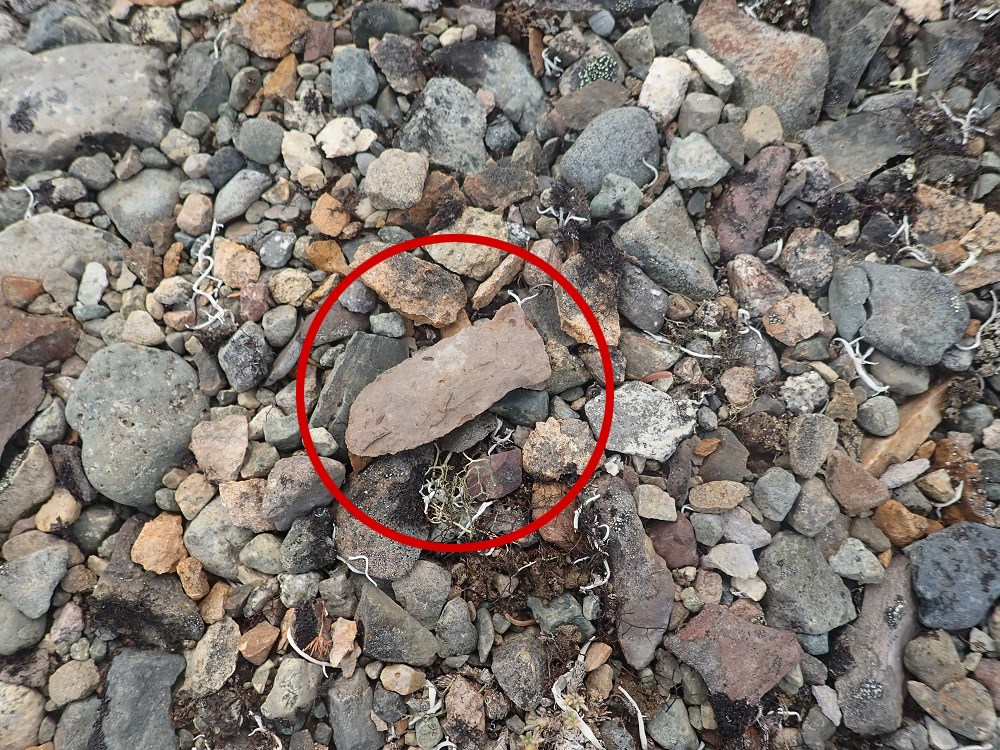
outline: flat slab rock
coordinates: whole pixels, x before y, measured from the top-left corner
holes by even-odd
[[[156,49],[125,44],[81,44],[62,47],[40,53],[8,70],[0,87],[0,145],[10,177],[20,180],[33,173],[57,167],[80,153],[82,147],[96,142],[108,144],[123,151],[131,142],[140,147],[157,146],[170,127],[173,112],[168,95],[163,53]]]
[[[721,605],[708,605],[676,635],[667,639],[666,645],[674,655],[695,668],[713,692],[726,694],[733,701],[745,700],[754,705],[789,672],[800,662],[802,652],[794,633],[751,623]]]
[[[105,262],[122,258],[126,245],[113,234],[54,213],[36,215],[17,222],[0,232],[0,275],[9,275],[42,278],[48,270],[60,267],[71,256],[76,256],[85,262]]]
[[[692,434],[695,424],[696,407],[693,401],[675,399],[652,386],[636,381],[631,381],[615,390],[613,415],[607,450],[635,455],[661,462],[672,455],[681,441]],[[592,430],[597,434],[604,417],[606,394],[602,393],[585,404],[584,411]]]
[[[538,386],[552,374],[543,341],[517,304],[512,303],[500,309],[492,321],[465,329],[454,336],[423,350],[416,356],[386,371],[361,391],[351,408],[346,437],[348,449],[356,456],[377,456],[396,453],[423,445],[443,436],[482,413],[514,389]]]

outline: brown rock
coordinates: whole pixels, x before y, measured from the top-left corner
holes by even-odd
[[[1000,281],[1000,252],[994,252],[981,258],[971,266],[951,277],[957,288],[962,292],[968,292],[993,283]]]
[[[332,240],[321,240],[310,243],[305,252],[306,258],[318,269],[330,273],[335,273],[345,277],[349,272],[349,265],[338,243]]]
[[[260,91],[261,96],[265,99],[281,102],[295,100],[299,79],[297,72],[298,62],[295,55],[291,54],[283,58],[277,66],[266,78]]]
[[[428,324],[439,328],[455,322],[467,301],[467,294],[460,279],[436,264],[422,260],[408,253],[402,253],[384,261],[362,275],[363,282],[375,291],[396,311],[417,323]],[[354,259],[355,266],[387,247],[380,243],[370,243],[359,248]]]
[[[563,275],[580,293],[596,317],[608,345],[613,347],[618,344],[621,333],[618,306],[619,275],[610,269],[596,269],[582,253],[567,260],[562,267]],[[579,342],[585,344],[596,345],[593,331],[576,304],[560,286],[556,291],[556,299],[562,330]]]
[[[826,481],[827,488],[840,504],[846,514],[850,516],[857,516],[881,505],[889,499],[889,491],[885,484],[871,475],[857,462],[841,451],[834,451],[827,462]]]
[[[484,744],[486,720],[484,701],[478,690],[465,678],[457,677],[451,684],[445,697],[445,706],[446,716],[441,724],[446,735],[460,748],[479,748]]]
[[[0,360],[0,455],[11,437],[34,417],[37,408],[44,398],[43,380],[44,370],[39,367],[29,366],[13,360]]]
[[[341,202],[328,193],[323,193],[317,200],[310,215],[310,219],[322,233],[331,237],[338,237],[350,221],[351,213]]]
[[[866,437],[861,441],[861,465],[873,475],[880,476],[890,464],[907,462],[940,422],[942,418],[941,411],[946,400],[951,380],[947,379],[931,387],[922,394],[906,402],[899,410],[900,425],[898,430],[890,436],[883,438]]]
[[[280,635],[280,629],[264,620],[239,637],[238,648],[241,655],[250,663],[259,666],[265,662],[272,647]]]
[[[260,56],[272,59],[282,58],[289,54],[292,44],[305,33],[309,24],[309,17],[305,12],[281,0],[248,0],[230,19],[229,33],[232,40]]]
[[[148,288],[153,289],[164,279],[163,261],[161,256],[156,254],[153,248],[140,243],[135,243],[123,250],[123,256],[126,265],[140,280]]]
[[[480,284],[472,298],[473,309],[479,310],[491,303],[503,287],[514,281],[524,268],[524,261],[516,256],[507,254],[496,269],[492,272],[488,278]]]
[[[724,693],[733,701],[745,700],[754,705],[801,661],[802,652],[794,633],[747,622],[720,605],[708,605],[676,635],[667,639],[666,645],[676,656],[696,669],[713,693]]]
[[[977,251],[983,254],[997,254],[1000,250],[1000,213],[990,211],[984,215],[968,233],[961,237],[960,242],[968,252]]]
[[[759,317],[781,300],[789,296],[790,291],[765,265],[762,260],[752,254],[745,253],[737,256],[727,264],[727,274],[733,296],[739,301],[741,307],[747,310],[752,317]]]
[[[530,196],[535,192],[537,180],[534,174],[521,169],[489,165],[482,171],[468,175],[463,184],[463,190],[475,206],[491,211],[504,210],[512,204]]]
[[[193,427],[190,447],[200,467],[209,480],[217,482],[229,482],[237,479],[249,442],[249,428],[246,416],[235,414],[216,420],[201,422]]]
[[[266,283],[252,283],[242,288],[240,296],[240,310],[241,318],[245,321],[258,322],[269,308],[268,300],[269,294]]]
[[[960,238],[968,232],[984,214],[983,206],[925,184],[919,184],[916,189],[917,212],[911,228],[916,242],[926,246],[936,245],[947,240]]]
[[[540,537],[547,542],[563,548],[571,548],[578,542],[579,535],[573,524],[573,516],[577,505],[576,500],[539,530]],[[567,492],[569,486],[559,483],[535,482],[532,486],[532,520],[537,520],[554,506]]]
[[[733,509],[750,496],[751,490],[746,486],[739,482],[727,480],[720,480],[705,483],[692,487],[689,492],[687,502],[696,512],[705,513],[721,514]]]
[[[739,366],[727,369],[718,379],[725,392],[726,399],[736,407],[743,407],[748,405],[755,399],[754,369],[750,367]]]
[[[564,130],[583,130],[593,119],[609,110],[623,106],[629,98],[629,91],[620,84],[603,79],[599,79],[559,99],[554,106],[553,126]]]
[[[160,574],[174,572],[178,564],[187,554],[183,541],[182,516],[170,513],[161,513],[160,515],[143,525],[131,550],[131,558],[134,563],[142,566],[145,570]]]
[[[572,419],[560,420],[550,416],[545,422],[537,423],[523,447],[523,459],[525,471],[535,478],[554,481],[566,476],[579,475],[592,455],[596,443],[587,424],[581,420]]]
[[[985,686],[991,695],[995,709],[1000,711],[1000,661],[993,659],[982,659],[979,665],[974,672],[976,680]]]
[[[213,204],[210,196],[194,193],[185,198],[180,212],[177,216],[177,225],[179,229],[195,237],[207,232],[211,229],[213,210]]]
[[[44,288],[41,280],[21,276],[5,275],[0,275],[0,301],[19,309],[23,309],[44,292]]]
[[[976,741],[984,741],[991,737],[995,728],[997,716],[989,693],[983,685],[968,677],[951,683],[936,691],[919,682],[911,681],[906,685],[910,695],[929,715],[948,729]]]
[[[483,412],[512,390],[539,385],[552,374],[543,342],[518,305],[512,303],[500,309],[492,321],[465,330],[420,352],[414,357],[386,371],[361,391],[351,408],[346,437],[347,448],[356,456],[376,456],[395,453],[422,445],[443,436]]]
[[[791,162],[791,152],[784,147],[774,146],[764,148],[746,164],[741,172],[728,183],[721,197],[714,205],[708,216],[708,222],[714,229],[724,260],[731,260],[740,254],[756,252],[761,245],[769,220]],[[734,5],[727,0],[718,0],[712,4]],[[767,58],[773,65],[773,57],[768,53]],[[739,9],[734,7],[734,15],[740,14]]]
[[[772,305],[763,316],[764,327],[768,335],[787,345],[792,346],[822,331],[824,327],[824,318],[811,300],[804,295],[795,293],[788,296]]]
[[[936,470],[945,469],[955,484],[960,482],[962,486],[961,498],[959,502],[947,506],[942,513],[943,520],[949,524],[965,521],[992,523],[993,507],[989,501],[981,469],[970,453],[972,444],[952,434],[938,441],[933,454],[932,468]]]
[[[388,665],[382,669],[379,678],[382,685],[385,689],[404,696],[409,695],[422,688],[426,677],[425,672],[404,664]]]
[[[585,656],[584,667],[586,672],[591,672],[603,665],[607,662],[613,652],[613,646],[599,641],[591,643]]]
[[[225,616],[225,604],[232,590],[230,584],[219,581],[213,585],[209,593],[199,606],[199,611],[205,623],[209,624],[213,624],[222,620]]]
[[[45,365],[54,360],[64,360],[73,354],[80,334],[80,328],[73,319],[47,315],[43,316],[30,314],[7,306],[0,306],[0,359],[14,359],[30,365]]]
[[[902,548],[926,536],[928,529],[928,519],[913,513],[896,500],[890,499],[877,508],[872,517],[873,522],[890,540],[894,546]]]
[[[336,37],[336,31],[332,23],[311,20],[308,27],[303,58],[303,62],[314,62],[329,55],[335,45]]]
[[[327,660],[334,666],[341,666],[345,658],[354,651],[358,631],[357,622],[340,617],[336,620],[331,629],[331,645]]]
[[[460,216],[466,204],[466,196],[460,189],[457,181],[453,176],[440,172],[430,172],[424,184],[424,189],[420,201],[406,210],[390,211],[387,218],[388,223],[399,226],[417,235],[440,231],[449,225]]]
[[[699,559],[693,526],[684,514],[678,514],[677,520],[673,522],[655,521],[648,524],[647,530],[655,551],[666,563],[668,568],[673,569],[691,566],[698,567]]]
[[[199,600],[205,597],[210,591],[209,583],[200,561],[193,557],[186,557],[177,564],[176,571],[186,594],[193,600]]]
[[[466,482],[466,494],[478,502],[497,499],[505,497],[520,487],[522,480],[522,456],[520,448],[495,453],[487,457],[475,460],[470,464]]]
[[[224,283],[234,289],[241,289],[257,281],[260,274],[260,261],[257,253],[237,243],[227,240],[223,240],[215,252],[215,272]]]

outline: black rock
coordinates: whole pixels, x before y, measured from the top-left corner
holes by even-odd
[[[171,713],[171,691],[173,684],[185,667],[184,656],[160,652],[124,649],[115,656],[108,674],[104,702],[100,709],[101,725],[97,742],[90,745],[108,750],[136,750],[140,748],[171,748],[177,746],[177,738],[173,727]]]
[[[517,425],[530,427],[534,427],[537,422],[547,419],[549,405],[547,392],[543,390],[515,389],[491,407],[489,411]]]
[[[280,559],[286,571],[292,574],[298,574],[335,566],[337,557],[336,548],[333,538],[333,519],[329,508],[316,508],[309,517],[296,519],[292,524],[281,546]]]
[[[381,39],[385,35],[390,33],[410,37],[420,29],[418,20],[404,11],[397,4],[386,2],[371,2],[359,6],[351,16],[351,26],[354,42],[358,48],[368,50],[370,38]]]
[[[209,159],[206,166],[206,175],[216,189],[219,189],[226,184],[239,172],[246,166],[246,160],[234,146],[221,146]]]

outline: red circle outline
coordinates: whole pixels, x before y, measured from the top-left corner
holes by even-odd
[[[610,350],[598,320],[581,293],[553,266],[527,250],[505,241],[485,236],[458,233],[433,235],[407,240],[380,251],[353,269],[331,292],[319,307],[305,335],[297,365],[295,398],[297,421],[304,448],[320,479],[338,502],[353,516],[371,529],[396,542],[424,550],[443,553],[484,551],[514,542],[543,527],[563,511],[579,494],[596,471],[609,438],[614,408],[614,379]],[[398,254],[429,245],[446,243],[474,243],[494,248],[516,256],[543,271],[556,281],[582,312],[592,332],[600,355],[606,390],[605,409],[595,448],[581,475],[559,502],[537,519],[520,528],[497,537],[473,542],[449,543],[419,539],[393,529],[372,518],[350,501],[331,478],[322,463],[310,434],[305,402],[305,382],[311,351],[323,321],[333,305],[352,283],[380,263]]]

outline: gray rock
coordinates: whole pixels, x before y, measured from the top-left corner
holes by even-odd
[[[655,123],[646,110],[636,107],[621,107],[602,113],[589,123],[563,157],[561,164],[561,175],[569,184],[583,188],[591,198],[600,192],[605,176],[611,173],[630,179],[638,186],[644,186],[653,176],[645,161],[659,169],[659,141]]]
[[[477,635],[475,627],[472,623],[468,605],[466,601],[459,596],[447,602],[435,626],[434,630],[440,642],[439,655],[443,658],[458,655],[470,655],[477,647]]]
[[[858,407],[857,424],[870,434],[883,437],[893,434],[899,427],[899,411],[895,402],[887,396],[875,396],[868,399]]]
[[[822,467],[836,446],[839,431],[835,421],[823,414],[803,414],[795,417],[790,424],[788,435],[789,456],[792,469],[799,477],[806,478],[814,476]]]
[[[983,33],[978,24],[972,21],[950,19],[922,24],[913,50],[914,54],[913,64],[930,74],[920,82],[921,93],[941,91],[946,88],[979,46],[983,38]]]
[[[293,253],[296,236],[290,232],[277,231],[268,234],[258,251],[262,264],[268,268],[282,268],[287,264]]]
[[[668,155],[668,166],[671,178],[678,189],[683,189],[711,187],[720,181],[729,172],[730,163],[720,155],[705,136],[698,131],[684,137],[676,137],[672,143]]]
[[[360,597],[355,617],[364,626],[363,652],[371,658],[409,664],[417,667],[430,665],[435,661],[439,644],[434,635],[386,595],[374,587],[366,584]]]
[[[869,372],[881,383],[890,388],[890,392],[899,396],[913,396],[924,392],[929,388],[930,380],[930,370],[926,367],[899,361],[880,351],[876,350],[871,357],[874,363],[868,367]]]
[[[438,77],[431,80],[421,94],[411,112],[409,121],[403,127],[400,138],[400,148],[406,151],[426,151],[430,163],[466,174],[481,171],[485,165],[487,155],[483,141],[486,131],[486,112],[472,91],[453,78]]]
[[[248,160],[265,165],[269,165],[277,161],[281,154],[281,145],[285,131],[279,124],[271,120],[260,117],[247,119],[241,126],[234,140],[234,145]]]
[[[0,145],[9,175],[20,181],[32,173],[62,166],[89,144],[99,142],[115,144],[124,151],[124,145],[156,146],[168,130],[172,114],[165,81],[163,53],[155,49],[124,44],[78,44],[38,54],[8,70],[0,86]]]
[[[363,670],[358,669],[351,677],[340,677],[331,684],[328,693],[329,722],[333,730],[333,745],[340,750],[378,750],[384,745],[384,733],[378,731],[371,717],[373,705],[373,690]]]
[[[0,656],[9,656],[22,649],[32,646],[41,640],[46,631],[47,618],[43,615],[35,619],[28,618],[10,602],[0,595]]]
[[[936,691],[948,684],[966,677],[966,670],[951,635],[943,631],[935,631],[913,639],[906,643],[903,653],[903,663],[913,676]]]
[[[170,86],[170,96],[179,120],[189,111],[197,111],[213,119],[218,116],[219,106],[225,103],[230,93],[230,76],[226,69],[226,63],[214,56],[214,43],[210,40],[203,42],[196,42],[185,48],[177,57],[171,67]]]
[[[768,590],[763,601],[768,623],[774,627],[783,628],[810,635],[821,635],[854,619],[857,614],[851,599],[850,593],[840,578],[832,571],[817,544],[813,540],[790,531],[783,531],[775,535],[771,543],[761,555],[759,576],[767,583]]]
[[[267,342],[264,331],[258,324],[248,321],[219,349],[219,363],[232,387],[238,392],[244,392],[253,389],[265,380],[274,360],[274,354]]]
[[[554,634],[559,626],[569,625],[577,627],[585,639],[589,638],[595,633],[594,626],[584,617],[581,605],[573,595],[567,592],[559,595],[546,602],[536,597],[528,597],[527,603],[540,627],[543,633]]]
[[[958,630],[973,627],[981,622],[1000,595],[1000,578],[996,574],[996,564],[1000,548],[1000,530],[976,523],[962,522],[951,526],[907,547],[906,552],[911,562],[913,588],[919,600],[919,619],[926,627]]]
[[[268,475],[267,484],[262,506],[262,514],[279,531],[286,531],[291,525],[293,520],[304,516],[314,509],[330,504],[330,494],[323,484],[307,456],[295,456],[279,460]],[[327,458],[321,458],[323,465],[337,486],[341,485],[345,476],[345,468],[340,462]]]
[[[530,132],[535,126],[536,115],[541,105],[544,94],[541,85],[532,72],[525,55],[515,47],[505,42],[489,40],[477,40],[468,42],[461,42],[444,47],[435,52],[432,58],[444,75],[454,78],[472,90],[484,89],[492,92],[501,111],[524,133]]]
[[[699,745],[698,737],[690,723],[686,706],[683,700],[668,700],[660,706],[647,725],[647,732],[660,747],[675,750],[695,750]]]
[[[348,48],[338,51],[330,64],[330,73],[332,80],[336,82],[330,91],[331,99],[330,105],[333,111],[344,111],[373,99],[378,93],[378,80],[374,69],[371,64],[369,53],[361,49]]]
[[[0,735],[4,742],[3,747],[19,750],[37,745],[40,725],[45,717],[45,700],[40,693],[26,686],[1,682],[0,687]]]
[[[689,519],[693,528],[697,541],[707,547],[713,547],[722,539],[724,532],[724,527],[725,523],[722,516],[713,514],[692,513]]]
[[[604,176],[600,191],[591,201],[591,216],[598,219],[605,218],[632,219],[638,211],[643,195],[641,190],[632,180],[613,173],[609,173]]]
[[[805,536],[814,537],[841,515],[839,505],[822,480],[812,476],[802,484],[799,497],[794,509],[788,518],[790,524],[794,530]]]
[[[201,562],[205,570],[218,576],[234,580],[238,578],[239,553],[254,535],[254,532],[239,527],[232,523],[229,513],[223,504],[221,498],[216,497],[203,508],[189,524],[183,535],[184,544],[190,554]]]
[[[547,680],[547,659],[543,645],[536,635],[529,633],[519,633],[504,639],[503,643],[493,650],[492,670],[499,686],[515,706],[524,711],[534,710],[545,696],[545,684]]]
[[[406,611],[426,627],[432,627],[437,622],[451,589],[451,575],[446,569],[434,562],[427,560],[418,560],[412,569],[405,575],[392,582],[393,594]]]
[[[302,727],[313,708],[323,676],[321,667],[299,658],[287,657],[280,662],[271,689],[260,710],[264,717],[276,723],[280,731],[285,734],[291,734]]]
[[[56,213],[44,213],[18,221],[0,232],[0,274],[19,276],[41,279],[50,271],[61,268],[72,256],[83,262],[95,262],[106,263],[111,260],[120,260],[126,244],[113,234],[68,218]]]
[[[54,736],[54,745],[62,750],[87,750],[92,738],[100,724],[100,709],[102,702],[101,698],[95,696],[84,700],[71,703],[64,709],[59,719]]]
[[[149,225],[154,222],[173,217],[173,209],[178,202],[178,192],[183,176],[179,170],[146,169],[128,180],[115,182],[98,194],[97,201],[104,212],[110,217],[121,234],[129,241],[146,243],[150,242]]]
[[[850,185],[865,179],[896,156],[913,154],[920,146],[922,141],[920,133],[912,123],[909,114],[893,108],[879,112],[863,112],[851,115],[841,120],[827,121],[813,127],[803,133],[802,137],[813,156],[823,156],[833,171],[840,173]]]
[[[101,708],[101,727],[98,735],[107,750],[134,750],[139,747],[158,748],[172,748],[178,743],[171,719],[171,691],[173,684],[186,665],[181,655],[152,651],[129,649],[120,650],[115,656],[108,673],[104,703]]]
[[[108,154],[100,152],[91,156],[83,156],[76,159],[71,163],[68,169],[69,174],[79,179],[89,188],[93,190],[100,190],[108,186],[115,179],[114,170],[114,163]]]
[[[252,204],[259,199],[272,182],[270,175],[251,169],[241,169],[219,189],[214,206],[214,220],[224,224],[243,215]]]
[[[690,22],[688,16],[683,7],[670,3],[661,3],[650,17],[650,29],[657,54],[662,55],[671,53],[679,47],[689,46],[690,42]]]
[[[619,312],[630,322],[641,330],[649,332],[658,332],[663,326],[669,305],[669,295],[640,270],[629,262],[623,265],[618,297]],[[624,181],[631,185],[631,181]]]
[[[360,7],[356,14],[352,14],[351,27],[355,45],[363,49],[367,49],[371,38],[380,39],[387,34],[395,34],[403,36],[411,36],[419,30],[419,23],[416,18],[402,10],[397,4],[386,2],[372,2]]]
[[[765,472],[756,483],[753,497],[754,503],[760,510],[765,518],[778,522],[783,521],[797,499],[800,489],[793,474],[778,467],[772,467]]]
[[[671,186],[648,208],[626,223],[614,236],[614,244],[628,256],[632,257],[649,277],[666,289],[700,300],[714,296],[718,290],[714,277],[714,269],[705,254],[686,209],[682,197],[676,187]]]
[[[193,426],[201,420],[208,398],[198,389],[196,371],[175,353],[129,344],[115,344],[98,351],[90,360],[66,406],[67,422],[81,434],[83,442],[82,460],[87,477],[95,488],[115,502],[140,507],[153,504],[155,491],[161,487],[161,478],[170,469],[183,463],[187,456]]]
[[[828,561],[833,571],[844,578],[866,584],[872,584],[881,583],[885,577],[885,571],[878,559],[865,545],[861,540],[854,538],[847,538],[834,555],[830,557]]]
[[[187,663],[184,682],[180,688],[179,695],[194,699],[203,698],[218,692],[235,671],[237,663],[240,634],[239,625],[231,618],[227,617],[220,621],[211,625],[194,649],[184,652]]]
[[[67,546],[60,545],[42,548],[30,554],[0,565],[0,595],[28,618],[33,619],[42,617],[48,612],[53,592],[67,570],[69,555]]]
[[[696,405],[688,400],[677,400],[650,385],[636,381],[630,381],[615,391],[614,413],[607,449],[660,461],[673,454],[681,440],[691,435],[695,426]],[[604,416],[605,396],[602,392],[588,402],[583,409],[593,432],[597,434]]]
[[[307,517],[296,519],[286,535],[280,550],[280,560],[283,568],[291,574],[302,574],[332,567],[336,564],[337,555],[333,535],[334,528],[330,509],[322,508],[314,511]]]

